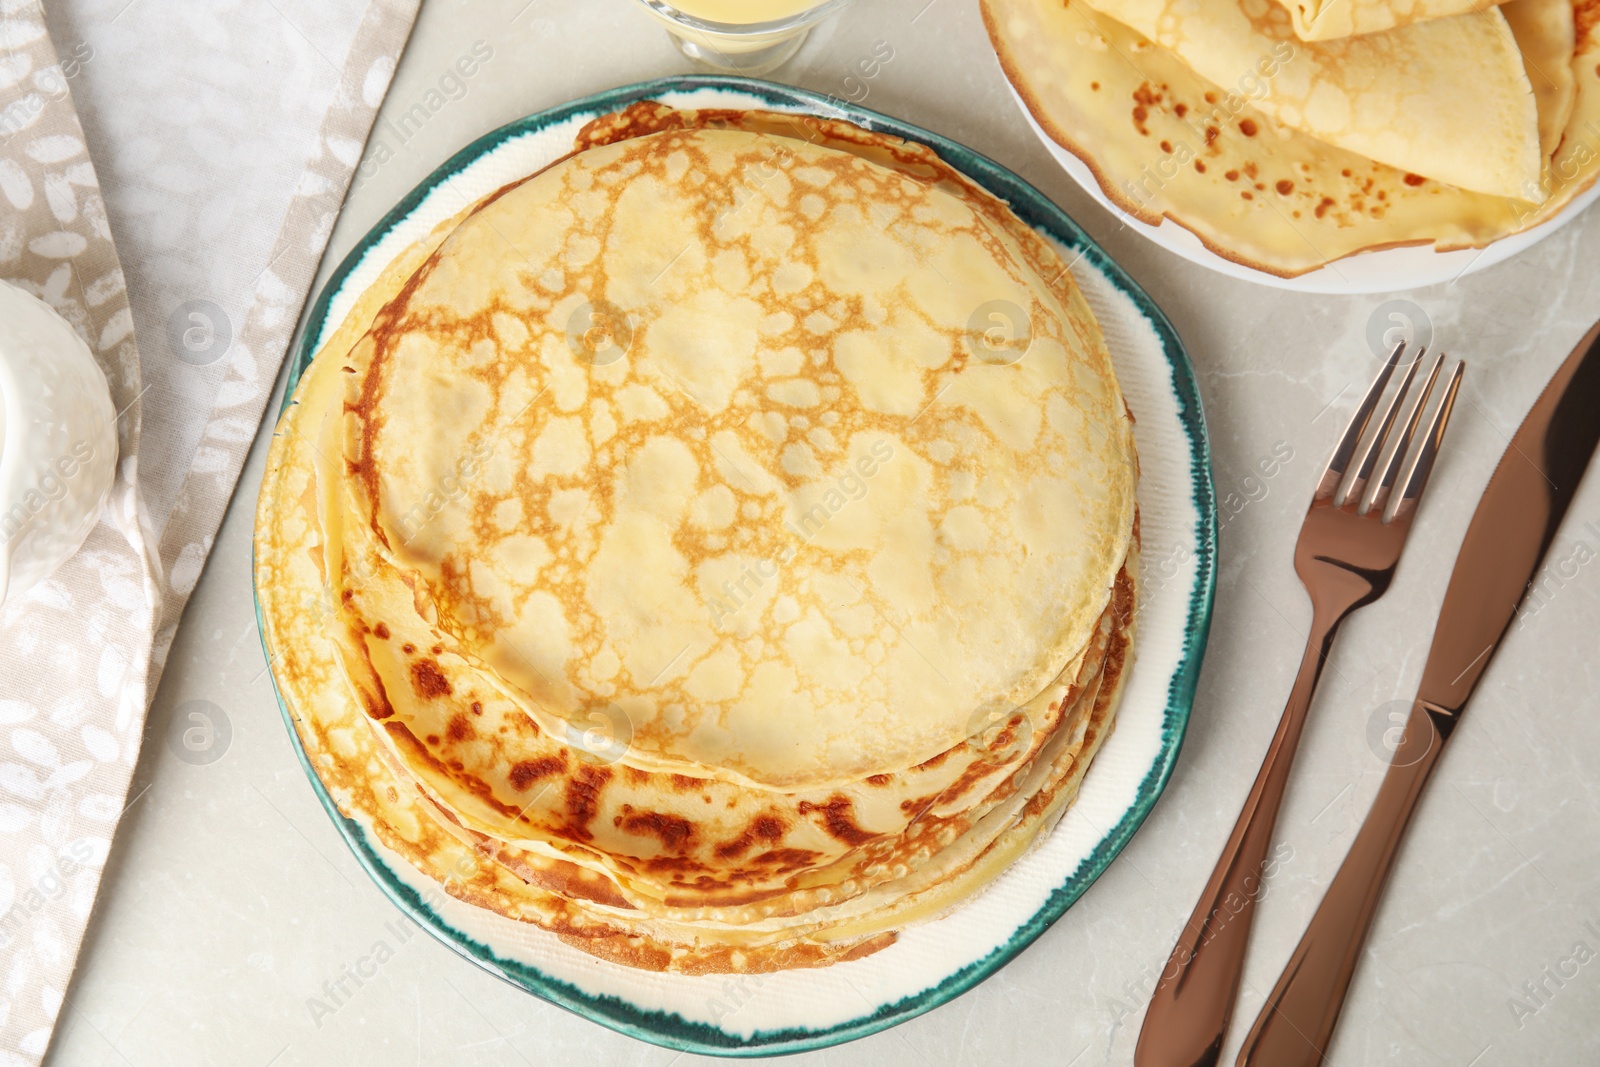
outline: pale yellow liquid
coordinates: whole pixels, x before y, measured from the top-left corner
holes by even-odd
[[[821,0],[667,0],[674,8],[686,15],[712,22],[741,25],[765,22],[791,17],[818,6]]]

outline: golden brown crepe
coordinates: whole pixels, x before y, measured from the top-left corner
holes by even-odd
[[[1280,125],[1378,162],[1475,191],[1515,197],[1537,179],[1541,163],[1532,91],[1515,41],[1498,9],[1417,23],[1381,33],[1310,43],[1297,39],[1283,9],[1265,0],[1086,0],[1090,7],[1124,24],[1174,55],[1202,77],[1227,89],[1266,59],[1271,63],[1268,74],[1254,80],[1253,105]]]
[[[1134,464],[1129,426],[1097,325],[1053,249],[1003,207],[926,151],[848,126],[751,113],[684,113],[647,105],[593,124],[575,155],[476,204],[389,267],[310,366],[276,439],[258,521],[258,580],[277,679],[314,765],[343,808],[455,895],[552,929],[594,953],[642,966],[691,971],[813,966],[883,946],[903,924],[936,915],[982,887],[1061,814],[1112,719],[1131,634]],[[811,681],[804,701],[758,686],[744,708],[693,680],[717,682],[719,657],[752,672],[777,661]],[[991,346],[974,311],[992,302],[1027,309],[1023,341]],[[730,548],[744,552],[761,585],[727,587],[695,578]],[[580,303],[607,307],[612,337],[573,345],[568,325]],[[926,642],[958,704],[895,661]],[[710,294],[721,311],[674,329],[673,313]],[[730,308],[742,299],[765,304],[746,333]],[[617,536],[641,566],[617,565],[606,552]],[[749,538],[792,522],[810,537]]]
[[[1562,139],[1538,180],[1513,197],[1478,194],[1374,161],[1278,123],[1252,103],[1258,84],[1279,74],[1272,55],[1262,56],[1231,89],[1220,88],[1136,31],[1076,0],[982,0],[986,24],[1007,75],[1040,127],[1089,166],[1108,198],[1138,219],[1154,225],[1168,218],[1194,232],[1209,249],[1225,258],[1283,277],[1295,277],[1359,252],[1405,245],[1432,245],[1441,251],[1482,246],[1550,219],[1593,183],[1600,159],[1600,44],[1594,25],[1595,0],[1576,7],[1575,50],[1566,67],[1575,85]],[[1534,5],[1514,20],[1530,54],[1559,55],[1562,18],[1547,7],[1567,0],[1519,0]],[[1539,96],[1545,123],[1553,123],[1562,109],[1560,89]],[[1557,67],[1548,57],[1538,62],[1546,73]]]
[[[1379,32],[1419,22],[1482,11],[1494,6],[1496,0],[1275,0],[1291,15],[1295,35],[1306,41],[1319,41]]]
[[[1576,100],[1577,86],[1572,67],[1576,44],[1574,9],[1570,0],[1512,0],[1499,8],[1513,35],[1535,94],[1541,155],[1544,160],[1550,159],[1558,148],[1572,115]],[[1528,200],[1541,198],[1524,196]]]

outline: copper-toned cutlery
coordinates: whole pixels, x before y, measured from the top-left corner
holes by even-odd
[[[1463,364],[1457,363],[1419,436],[1443,363],[1439,355],[1408,407],[1405,402],[1423,359],[1417,354],[1397,391],[1373,424],[1386,388],[1407,347],[1399,344],[1362,399],[1316,488],[1295,550],[1295,567],[1313,603],[1313,617],[1303,659],[1285,709],[1247,801],[1213,873],[1164,970],[1145,1018],[1134,1058],[1136,1067],[1209,1067],[1217,1062],[1236,1000],[1264,862],[1310,702],[1339,625],[1350,612],[1378,598],[1388,588],[1409,533],[1419,497],[1427,484],[1461,379]]]
[[[1538,570],[1600,437],[1600,330],[1597,323],[1564,362],[1518,429],[1490,480],[1468,528],[1446,592],[1416,700],[1373,807],[1291,959],[1246,1040],[1237,1062],[1242,1067],[1312,1067],[1322,1062],[1404,832],[1430,774]]]

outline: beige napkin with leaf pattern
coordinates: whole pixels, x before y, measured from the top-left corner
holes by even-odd
[[[416,14],[418,0],[274,0],[53,0],[0,0],[0,277],[35,294],[58,310],[86,340],[106,373],[119,417],[120,466],[110,505],[80,553],[49,579],[0,607],[0,1067],[38,1063],[66,1001],[70,976],[118,822],[127,805],[147,707],[184,604],[197,579],[255,433],[344,195]]]

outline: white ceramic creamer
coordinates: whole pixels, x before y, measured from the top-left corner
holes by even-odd
[[[84,341],[56,311],[24,290],[0,281],[0,605],[17,596],[55,570],[78,550],[96,523],[113,484],[117,461],[116,415],[105,378]]]

